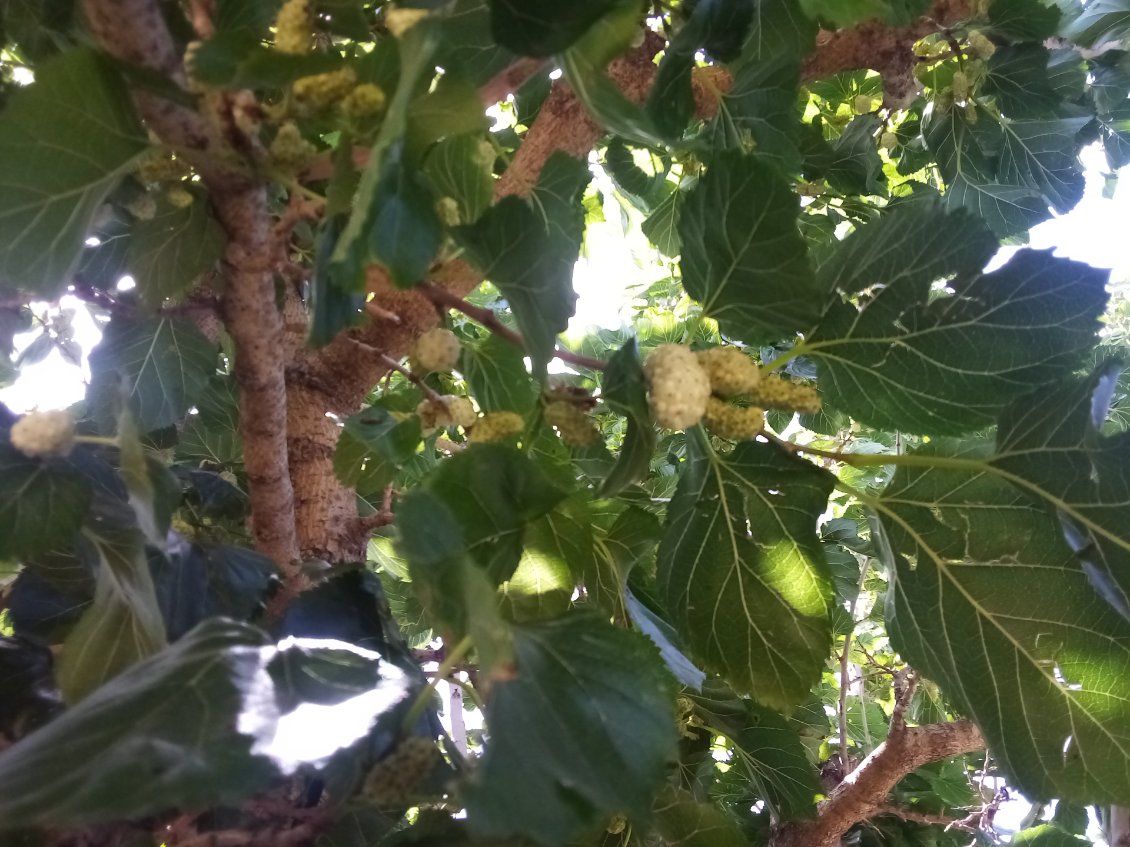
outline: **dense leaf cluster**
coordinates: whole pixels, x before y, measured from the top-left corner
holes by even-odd
[[[187,814],[199,830],[241,829],[268,838],[272,822],[240,803],[257,794],[294,810],[320,844],[768,845],[782,827],[817,815],[816,803],[899,723],[974,719],[991,754],[932,763],[899,781],[888,804],[918,813],[855,827],[858,844],[960,844],[984,836],[930,824],[997,807],[977,790],[991,776],[1058,810],[1012,843],[1084,844],[1085,805],[1130,805],[1130,452],[1124,382],[1099,326],[1126,320],[1109,306],[1108,273],[1022,245],[1029,227],[1076,205],[1085,189],[1079,150],[1098,142],[1112,170],[1130,163],[1130,7],[1122,0],[990,0],[949,22],[924,25],[925,0],[718,0],[639,2],[215,0],[212,32],[194,32],[175,5],[164,11],[186,74],[166,77],[102,55],[65,2],[23,0],[0,5],[0,375],[4,385],[53,348],[77,359],[68,319],[37,304],[76,294],[102,323],[73,449],[64,456],[27,455],[0,420],[0,739],[0,829],[31,838],[72,825],[95,825],[106,842],[159,843],[164,826]],[[230,336],[201,316],[225,292],[228,239],[199,177],[213,164],[265,185],[283,243],[275,304],[300,331],[287,375],[306,389],[302,362],[458,269],[488,281],[465,300],[440,300],[443,350],[377,350],[396,366],[338,426],[321,496],[327,532],[344,531],[343,502],[373,524],[366,562],[304,561],[305,593],[269,613],[280,566],[252,550],[244,438],[272,422],[243,422]],[[821,404],[770,409],[763,433],[731,440],[696,425],[679,432],[657,426],[646,355],[670,344],[738,351],[772,385],[800,385]],[[647,239],[654,281],[629,307],[632,326],[559,347],[577,304],[572,278],[588,233],[616,208],[628,239]],[[130,92],[213,118],[226,93],[244,89],[255,104],[216,163],[148,135]],[[469,690],[485,726],[466,743],[441,730],[419,656],[442,643],[439,668]],[[904,38],[898,61],[822,74],[809,59],[857,24]],[[556,97],[574,97],[576,123],[599,125],[593,152],[537,133],[562,112]],[[492,127],[479,94],[516,67],[523,75]],[[439,741],[402,780],[388,769],[423,739]],[[906,662],[924,677],[911,698],[890,691]],[[640,97],[625,93],[630,70],[654,76]],[[420,415],[455,396],[469,415]],[[32,328],[41,335],[17,356],[14,337]],[[486,420],[515,424],[487,439]],[[987,269],[1003,243],[1020,248]]]

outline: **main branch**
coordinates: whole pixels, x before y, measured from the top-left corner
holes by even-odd
[[[831,794],[820,806],[816,820],[792,822],[781,825],[774,834],[771,847],[839,847],[841,837],[855,824],[887,811],[889,793],[903,777],[926,764],[953,756],[983,749],[985,742],[980,730],[969,720],[959,720],[954,722],[913,727],[893,722],[889,735]]]
[[[275,292],[271,267],[271,235],[265,188],[242,164],[237,152],[254,141],[243,136],[231,114],[239,101],[234,97],[218,96],[201,98],[207,116],[151,92],[136,90],[133,97],[142,119],[161,142],[182,152],[199,173],[229,240],[222,260],[225,268],[222,316],[235,345],[235,375],[240,388],[241,431],[252,512],[252,526],[258,549],[273,559],[289,577],[297,574],[298,546],[295,533],[293,492],[287,466],[286,397],[284,363],[278,354],[282,339],[282,319],[275,305]],[[83,0],[83,7],[91,30],[100,47],[116,59],[183,84],[185,72],[157,0]]]

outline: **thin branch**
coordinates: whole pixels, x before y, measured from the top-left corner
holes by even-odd
[[[523,337],[517,332],[504,325],[493,311],[472,304],[434,283],[424,282],[417,286],[418,290],[440,307],[456,310],[471,318],[517,347],[524,350],[525,344]],[[606,360],[580,354],[558,347],[553,351],[553,357],[585,368],[603,371],[609,366]]]
[[[840,670],[840,685],[837,716],[838,720],[838,730],[840,738],[840,763],[844,773],[850,773],[852,768],[848,753],[847,734],[847,694],[849,686],[849,656],[853,639],[856,621],[855,617],[858,606],[859,597],[863,590],[869,568],[868,562],[865,558],[860,567],[860,573],[857,593],[852,603],[850,613],[851,625],[845,636],[844,646],[839,658]]]
[[[390,371],[394,371],[400,374],[417,386],[428,399],[434,402],[445,403],[444,397],[432,388],[417,374],[402,365],[398,360],[379,349],[361,340],[354,338],[353,343],[369,352],[373,356],[386,368]]]
[[[540,72],[550,70],[551,63],[547,60],[534,58],[520,58],[491,79],[479,89],[480,100],[485,107],[492,106],[518,90],[531,78]]]
[[[883,804],[876,809],[873,817],[884,816],[894,816],[906,821],[924,824],[941,826],[948,830],[957,829],[968,832],[975,832],[977,828],[976,824],[969,821],[971,817],[980,818],[980,811],[964,818],[953,818],[947,815],[926,813],[890,804]]]

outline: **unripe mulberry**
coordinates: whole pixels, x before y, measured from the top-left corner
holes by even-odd
[[[566,401],[553,401],[546,405],[544,412],[546,422],[555,428],[565,443],[577,447],[588,447],[600,440],[601,434],[594,421],[573,403]]]
[[[821,402],[820,397],[815,389],[809,386],[793,382],[771,374],[762,375],[761,383],[752,396],[753,400],[762,406],[806,413],[814,413],[820,410]]]
[[[525,425],[523,418],[516,413],[503,411],[486,413],[476,421],[469,435],[469,440],[474,443],[493,443],[506,441],[517,437],[524,431]]]
[[[382,88],[372,83],[362,83],[354,88],[345,98],[342,102],[342,108],[345,115],[350,121],[359,122],[373,119],[383,114],[386,104],[386,95]]]
[[[294,81],[293,92],[295,99],[301,106],[314,110],[322,109],[341,101],[354,89],[356,82],[356,75],[352,67],[344,67],[338,70],[304,77]]]
[[[954,73],[951,84],[954,98],[959,101],[967,99],[970,93],[970,80],[964,72],[959,70]]]
[[[898,137],[896,133],[890,131],[886,131],[881,134],[879,145],[882,149],[891,150],[898,146]]]
[[[458,226],[462,221],[458,201],[451,197],[444,197],[436,202],[435,207],[436,214],[444,225],[449,227]]]
[[[717,436],[732,440],[741,440],[756,437],[764,428],[765,423],[764,410],[759,407],[740,407],[711,396],[702,422]]]
[[[853,103],[855,111],[861,114],[871,112],[873,99],[870,95],[860,94],[855,97]]]
[[[145,157],[138,166],[138,175],[141,180],[147,183],[159,183],[177,181],[188,173],[187,169],[181,161],[163,152],[156,152]]]
[[[968,35],[968,42],[969,52],[975,57],[979,59],[986,60],[992,57],[997,49],[996,44],[978,30],[971,30]]]
[[[10,430],[10,442],[14,447],[28,457],[63,457],[69,454],[75,444],[75,422],[71,414],[63,409],[51,411],[32,412],[23,416],[13,424]]]
[[[296,173],[304,167],[317,152],[317,147],[302,136],[301,132],[295,123],[288,121],[280,126],[270,146],[269,151],[272,162],[279,168],[285,171]]]
[[[309,0],[286,0],[280,8],[275,24],[275,48],[280,52],[288,54],[302,54],[311,50],[312,21],[311,9]]]
[[[684,345],[669,344],[658,347],[651,351],[643,367],[649,386],[649,403],[656,421],[662,426],[673,429],[685,429],[696,425],[704,414],[711,389],[708,375],[690,349]]]
[[[435,328],[425,333],[417,340],[411,356],[413,369],[419,373],[442,372],[451,371],[457,364],[460,352],[460,344],[458,338],[450,330],[443,328]]]
[[[440,400],[426,399],[419,403],[416,410],[420,420],[423,433],[427,436],[440,427],[457,426],[469,428],[477,422],[478,416],[470,399],[464,396],[452,395],[444,395]]]
[[[760,380],[760,371],[756,364],[747,356],[735,347],[716,347],[696,352],[697,360],[708,376],[712,392],[723,397],[729,397],[754,391]]]
[[[136,196],[126,204],[126,210],[138,220],[151,220],[155,217],[157,210],[157,205],[155,197],[150,192]]]
[[[438,750],[431,738],[411,737],[403,741],[387,756],[373,767],[366,777],[363,789],[364,795],[379,807],[385,808],[403,806],[411,799],[414,790],[427,776],[438,761]]]
[[[194,203],[194,197],[192,193],[180,185],[174,185],[165,190],[165,198],[170,204],[176,208],[186,208]]]

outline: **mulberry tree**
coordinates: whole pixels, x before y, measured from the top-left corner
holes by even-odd
[[[10,0],[0,5],[0,381],[53,352],[90,368],[86,400],[69,409],[0,411],[0,842],[51,845],[636,845],[809,847],[996,844],[996,815],[1012,791],[1032,802],[1015,845],[1084,845],[1097,823],[1111,844],[1130,845],[1130,393],[1119,373],[1130,317],[1108,291],[1108,272],[1024,246],[1031,226],[1074,208],[1085,190],[1079,151],[1099,147],[1112,173],[1130,161],[1130,7],[1125,0],[376,0]],[[589,235],[617,220],[625,259],[645,282],[627,292],[620,329],[578,329],[573,275]],[[67,318],[78,307],[96,317],[102,340],[83,352]]]

